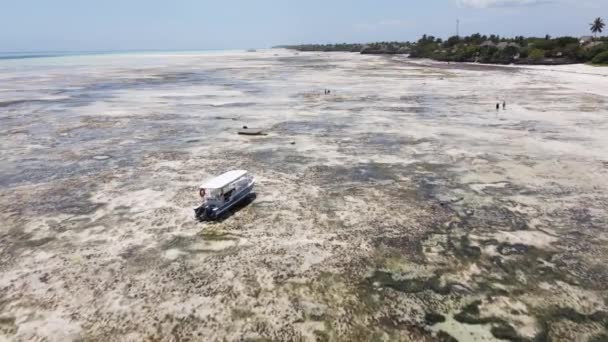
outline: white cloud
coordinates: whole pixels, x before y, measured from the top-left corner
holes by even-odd
[[[551,0],[458,0],[459,4],[465,7],[480,8],[503,7],[528,6],[544,4],[554,2]]]

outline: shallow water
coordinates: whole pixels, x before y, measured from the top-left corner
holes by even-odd
[[[162,53],[40,58],[0,60],[0,218],[3,223],[0,233],[0,336],[20,340],[42,338],[108,340],[190,338],[194,339],[351,340],[433,340],[452,337],[572,340],[585,336],[601,339],[608,326],[605,285],[608,280],[608,195],[608,97],[599,86],[607,77],[601,69],[582,66],[550,69],[472,66],[343,53],[300,53],[280,49],[255,52]],[[201,224],[194,221],[192,209],[198,205],[197,187],[204,178],[237,168],[249,169],[257,178],[256,198],[218,223]],[[235,134],[243,126],[266,129],[267,136],[247,137]],[[507,110],[495,111],[495,103],[506,99]]]

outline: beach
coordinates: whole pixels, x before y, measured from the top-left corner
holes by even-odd
[[[375,340],[430,341],[445,339],[488,341],[503,339],[569,341],[608,338],[608,114],[608,69],[583,65],[541,67],[487,66],[346,53],[299,53],[283,50],[136,53],[0,60],[0,340],[105,341],[174,340],[280,340],[284,341]],[[205,179],[236,169],[249,170],[256,178],[255,198],[216,223],[196,222],[193,209],[200,204],[197,188]],[[243,126],[263,129],[268,135],[256,137],[236,135]]]

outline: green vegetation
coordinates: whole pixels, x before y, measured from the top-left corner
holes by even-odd
[[[504,340],[515,341],[525,341],[523,338],[519,337],[516,330],[510,325],[506,323],[501,323],[503,324],[499,324],[492,326],[491,331],[492,335],[498,339]]]
[[[494,35],[484,36],[478,34],[464,37],[451,37],[445,41],[431,37],[423,36],[412,49],[410,57],[417,58],[428,58],[441,61],[454,62],[476,62],[496,64],[566,64],[592,62],[598,54],[608,51],[608,38],[591,39],[590,37],[584,37],[580,39],[573,37],[564,37],[552,38],[548,36],[541,38],[526,38],[522,36],[511,38],[503,38]]]
[[[593,23],[590,24],[590,28],[591,32],[597,35],[597,33],[602,33],[603,29],[605,26],[605,24],[602,19],[603,18],[596,18]]]
[[[378,287],[390,288],[396,291],[407,293],[417,293],[429,290],[442,295],[446,295],[450,293],[450,287],[446,285],[442,285],[438,275],[427,279],[419,278],[395,280],[392,273],[376,270],[371,277],[367,278],[367,285],[373,288]]]
[[[608,50],[608,37],[597,37],[598,33],[602,33],[605,26],[604,21],[599,17],[590,24],[590,30],[596,37],[561,37],[553,38],[548,35],[544,37],[522,37],[506,38],[495,35],[486,36],[478,33],[466,37],[453,36],[445,40],[431,36],[424,35],[416,42],[378,42],[366,44],[314,44],[278,46],[301,51],[319,51],[330,52],[334,51],[357,52],[364,54],[408,54],[412,58],[427,58],[440,61],[453,62],[475,62],[497,64],[542,64],[549,65],[558,64],[591,63],[602,65],[607,64],[605,54]]]
[[[608,65],[608,51],[605,51],[598,54],[593,58],[592,63],[595,64],[604,65]]]
[[[495,316],[481,317],[479,307],[482,303],[479,299],[463,307],[461,312],[457,313],[454,317],[456,321],[466,324],[492,324],[491,332],[493,336],[499,339],[507,340],[516,342],[520,341],[524,341],[524,339],[520,337],[514,328],[504,320]]]
[[[441,342],[458,342],[458,340],[454,338],[450,335],[442,330],[440,330],[437,335],[438,340]]]
[[[363,45],[361,44],[354,44],[342,43],[340,44],[314,44],[292,45],[286,45],[276,46],[276,48],[281,48],[292,49],[305,52],[315,51],[328,52],[360,52]]]
[[[544,51],[540,49],[533,49],[533,50],[529,52],[528,58],[533,61],[536,62],[541,61],[544,57]]]
[[[431,312],[425,314],[425,322],[429,325],[431,326],[436,324],[439,323],[445,322],[445,317],[441,314]]]
[[[412,44],[408,42],[373,42],[375,43],[363,44],[349,44],[345,43],[337,44],[315,44],[293,45],[288,45],[276,46],[279,48],[283,48],[292,49],[300,51],[311,51],[334,52],[358,52],[364,54],[405,54],[409,53]]]
[[[279,47],[303,51],[315,51],[332,52],[336,51],[349,52],[358,52],[364,54],[408,54],[412,58],[427,58],[440,61],[453,62],[475,62],[495,64],[562,64],[585,63],[590,62],[600,64],[606,64],[603,53],[608,51],[608,37],[593,38],[589,37],[578,38],[572,37],[562,37],[552,38],[548,36],[540,38],[526,38],[522,36],[511,38],[503,38],[496,35],[489,35],[474,34],[470,36],[462,37],[453,36],[445,40],[431,36],[425,35],[415,43],[405,42],[383,42],[364,44],[324,44],[292,45]],[[596,60],[597,55],[602,55]]]
[[[256,315],[251,311],[243,309],[237,308],[233,308],[232,311],[232,318],[238,320],[244,320],[252,317]]]

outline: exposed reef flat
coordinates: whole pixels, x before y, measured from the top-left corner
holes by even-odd
[[[603,69],[582,66],[509,68],[408,61],[399,57],[363,56],[344,53],[293,53],[285,49],[252,53],[152,54],[63,57],[0,61],[0,340],[263,340],[544,341],[604,341],[608,335],[608,98]],[[198,204],[197,187],[203,179],[230,169],[248,169],[258,178],[257,198],[218,223],[195,222],[192,209]],[[266,136],[246,137],[235,134],[243,125],[265,128]],[[496,102],[507,100],[507,110],[495,111]]]

